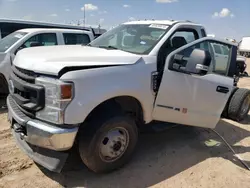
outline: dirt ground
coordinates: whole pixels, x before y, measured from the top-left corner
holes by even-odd
[[[5,111],[0,109],[0,187],[35,187],[40,188],[44,187],[48,188],[61,187],[80,187],[103,188],[113,187],[122,188],[134,187],[141,188],[147,187],[194,188],[215,188],[225,187],[230,188],[250,188],[250,171],[246,170],[243,166],[217,135],[210,130],[198,128],[184,127],[179,127],[173,128],[161,133],[145,134],[141,135],[137,151],[131,162],[121,169],[110,174],[101,175],[97,175],[88,171],[85,167],[80,165],[77,158],[71,157],[71,161],[74,161],[68,169],[61,174],[52,173],[46,170],[38,168],[16,145],[11,134]],[[233,147],[237,154],[250,166],[250,114],[246,122],[240,124],[227,120],[221,120],[216,129]],[[240,86],[250,88],[250,78],[242,78],[240,81]],[[248,63],[249,66],[248,71],[250,74],[250,59]]]

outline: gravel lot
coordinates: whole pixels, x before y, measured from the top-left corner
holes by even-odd
[[[139,146],[134,158],[130,163],[123,168],[110,174],[100,175],[96,175],[90,172],[83,166],[78,163],[79,158],[70,157],[71,165],[66,171],[61,174],[52,173],[46,170],[38,168],[21,150],[17,148],[10,131],[9,125],[7,121],[7,115],[5,110],[0,109],[0,187],[35,187],[40,188],[44,187],[48,188],[59,187],[89,187],[100,188],[117,187],[121,188],[136,187],[140,188],[149,187],[154,187],[193,188],[197,187],[214,188],[224,187],[231,188],[250,188],[250,171],[246,170],[216,134],[209,130],[197,128],[185,127],[177,127],[161,133],[154,133],[141,135]],[[250,167],[250,116],[244,123],[240,124],[227,120],[221,120],[216,129],[232,145],[235,150]],[[240,87],[245,87],[250,89],[250,78],[242,78],[240,82]],[[248,62],[249,67],[248,71],[250,74],[250,59]]]

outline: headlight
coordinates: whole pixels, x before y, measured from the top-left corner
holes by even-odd
[[[71,101],[73,97],[73,83],[69,83],[56,79],[42,77],[38,77],[37,79],[36,77],[35,83],[38,85],[43,85],[45,89],[45,107],[41,110],[36,113],[37,118],[57,124],[63,124],[64,122],[64,112],[67,106]]]

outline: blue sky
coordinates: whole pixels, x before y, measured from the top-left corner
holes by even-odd
[[[138,19],[166,19],[189,20],[203,24],[207,30],[208,33],[213,34],[219,37],[227,37],[239,39],[243,36],[247,35],[250,36],[250,24],[249,20],[250,16],[250,0],[39,0],[0,0],[0,18],[13,18],[64,23],[77,23],[77,20],[83,20],[84,16],[82,9],[85,4],[86,12],[86,24],[91,25],[96,25],[100,23],[102,27],[107,29],[118,24],[129,20]]]

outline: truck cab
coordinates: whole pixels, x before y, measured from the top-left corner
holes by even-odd
[[[77,30],[69,29],[55,29],[33,28],[28,29],[23,29],[16,31],[12,33],[0,40],[0,96],[6,96],[8,93],[8,87],[7,82],[9,75],[11,64],[14,58],[18,51],[22,49],[27,48],[41,46],[67,45],[76,45],[87,44],[94,39],[93,33],[90,31]]]
[[[152,122],[156,121],[208,128],[214,129],[222,116],[237,121],[244,119],[249,111],[250,97],[249,90],[235,87],[235,79],[237,46],[231,42],[208,37],[202,25],[186,21],[160,20],[145,20],[124,23],[108,31],[85,46],[53,46],[24,49],[19,52],[14,60],[9,81],[9,89],[10,93],[7,99],[9,121],[18,144],[33,160],[52,171],[58,172],[62,170],[71,147],[76,143],[83,163],[91,170],[98,173],[109,172],[122,166],[128,162],[136,148],[140,128]],[[212,47],[216,44],[226,49],[228,54],[222,62],[217,56]]]

